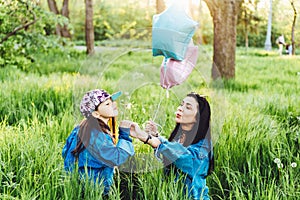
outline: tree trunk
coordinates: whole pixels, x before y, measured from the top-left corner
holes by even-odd
[[[235,77],[235,63],[236,41],[236,30],[237,18],[238,12],[242,2],[242,0],[226,0],[222,1],[216,0],[204,0],[206,3],[209,9],[213,19],[214,29],[214,41],[213,47],[214,49],[213,54],[212,77],[214,80],[220,78],[230,79]]]
[[[51,12],[52,12],[57,15],[59,14],[59,13],[56,2],[55,0],[47,0],[48,2],[48,6]],[[61,28],[58,24],[56,27],[56,35],[61,36]]]
[[[69,4],[69,0],[64,0],[62,8],[61,13],[59,11],[55,0],[47,0],[48,2],[48,6],[51,12],[52,12],[57,15],[59,15],[60,14],[69,19],[69,10],[68,6]],[[64,37],[71,38],[71,35],[66,25],[65,24],[62,28],[60,25],[57,25],[56,28],[56,35]]]
[[[245,46],[248,51],[249,44],[249,40],[248,31],[246,31],[245,36]]]
[[[249,43],[248,38],[248,25],[251,20],[250,19],[248,20],[249,19],[247,18],[251,16],[249,15],[248,17],[248,15],[247,11],[247,7],[245,7],[244,16],[244,21],[243,19],[244,26],[245,36],[244,34],[245,38],[245,46],[247,51],[248,49],[249,44],[248,41]]]
[[[86,6],[86,20],[85,27],[86,39],[87,53],[88,55],[92,55],[94,52],[94,34],[93,17],[93,0],[85,0]]]
[[[51,12],[55,13],[56,15],[59,14],[59,13],[56,2],[54,1],[56,0],[46,0],[48,1],[48,5]]]
[[[202,27],[202,26],[201,22],[200,24],[199,22],[199,28],[200,30],[198,34],[197,40],[197,44],[198,44],[202,45],[203,43]],[[198,7],[199,12],[199,16],[198,16],[200,20],[202,17],[203,12],[202,9],[202,0],[200,0],[199,3],[199,9]]]
[[[272,22],[272,1],[274,0],[270,0],[270,6],[269,11],[268,24],[266,37],[265,46],[265,50],[269,51],[272,50],[271,36]]]
[[[295,32],[295,28],[297,16],[297,11],[296,9],[293,1],[291,1],[291,4],[294,12],[294,16],[292,26],[291,38],[292,46],[292,55],[295,55],[295,46],[296,48],[295,41],[295,36],[294,38]]]
[[[65,17],[69,19],[69,9],[68,4],[69,6],[69,0],[64,0],[63,3],[61,14]],[[62,36],[67,38],[71,38],[71,35],[69,30],[68,29],[67,25],[64,25],[61,29],[61,34]]]
[[[158,14],[164,11],[166,7],[164,1],[165,0],[156,0],[156,13]]]

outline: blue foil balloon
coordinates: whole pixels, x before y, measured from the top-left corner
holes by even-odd
[[[183,7],[178,3],[174,3],[163,12],[159,14],[153,16],[152,37],[152,52],[153,56],[163,56],[166,58],[171,58],[180,61],[184,59],[187,48],[190,41],[194,34],[197,27],[198,27],[198,23],[189,17]]]

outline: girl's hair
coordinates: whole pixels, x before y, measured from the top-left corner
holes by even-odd
[[[190,130],[188,134],[186,134],[186,138],[183,144],[186,147],[192,144],[195,144],[204,139],[208,140],[209,147],[208,152],[209,150],[209,157],[210,161],[209,166],[208,175],[211,174],[214,169],[214,162],[213,149],[211,140],[210,123],[211,112],[209,103],[208,102],[205,98],[196,93],[191,93],[186,96],[188,96],[193,97],[198,103],[198,111],[196,117],[196,122],[191,131]],[[179,123],[177,123],[168,140],[170,141],[170,142],[174,140],[174,138],[180,134],[181,134],[181,127]]]
[[[75,148],[72,152],[75,157],[78,157],[80,152],[81,152],[86,148],[87,148],[90,143],[91,133],[94,129],[105,133],[108,134],[109,134],[110,129],[108,125],[107,125],[100,119],[98,119],[94,117],[91,115],[86,119],[81,122],[80,125],[79,131],[77,137],[77,144]]]

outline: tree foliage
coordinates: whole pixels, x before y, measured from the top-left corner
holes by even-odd
[[[152,17],[155,12],[155,7],[143,7],[135,0],[130,3],[124,4],[121,3],[117,4],[116,1],[100,1],[102,2],[94,1],[94,15],[93,22],[94,20],[95,41],[109,40],[116,39],[128,39],[149,40],[151,39],[151,35]],[[84,40],[85,37],[84,32],[84,21],[82,17],[72,16],[71,20],[74,25],[74,40]],[[73,12],[77,13],[81,13],[81,16],[83,15],[84,11],[78,8],[76,8]],[[70,17],[72,14],[71,10]]]
[[[272,43],[275,44],[275,42],[276,38],[282,34],[284,34],[286,43],[291,44],[292,42],[291,34],[294,18],[294,11],[290,0],[284,0],[286,1],[280,0],[274,0],[273,7],[273,12],[272,35]],[[299,47],[300,41],[300,29],[298,24],[296,24],[295,29],[295,45]],[[298,10],[300,9],[300,1],[294,1],[296,0],[293,1],[295,9]],[[299,15],[296,16],[297,23],[300,19]]]
[[[54,45],[58,45],[57,41],[68,41],[53,35],[59,24],[63,28],[67,23],[69,28],[71,27],[72,41],[80,42],[85,40],[85,1],[81,0],[76,0],[70,1],[69,10],[69,19],[61,14],[57,15],[50,11],[48,5],[48,1],[30,0],[0,0],[0,66],[15,66],[25,69],[29,67],[30,63],[34,61],[34,53],[38,51],[43,51]],[[109,1],[99,0],[93,0],[94,13],[93,18],[95,41],[129,39],[151,41],[152,16],[157,13],[157,2],[163,1],[113,0]],[[256,0],[244,0],[237,22],[236,46],[264,47],[267,24],[268,1]],[[295,23],[294,32],[294,40],[291,35],[294,16],[294,11],[289,1],[274,0],[273,13],[272,36],[271,40],[274,46],[276,38],[283,33],[287,43],[294,43],[295,47],[299,47],[300,41],[299,35],[300,33],[299,25]],[[208,8],[204,1],[198,5],[195,1],[189,0],[194,3],[191,8],[194,13],[193,19],[201,23],[201,27],[195,34],[195,41],[204,44],[212,44],[213,40],[213,21]],[[65,0],[51,0],[51,2],[57,2],[58,7],[58,11],[62,10],[63,2],[69,2]],[[223,4],[228,1],[205,0],[205,2]],[[300,1],[293,1],[296,10],[300,10]],[[218,18],[226,20],[225,15]],[[300,20],[298,14],[295,22]],[[168,1],[165,0],[166,6]]]
[[[40,51],[44,51],[51,47],[59,46],[57,39],[51,36],[46,36],[47,31],[59,23],[63,24],[65,22],[65,18],[57,16],[49,12],[44,10],[38,5],[37,1],[27,0],[12,0],[8,1],[4,0],[0,0],[0,55],[1,53],[0,62],[0,67],[11,66],[20,68],[26,70],[29,66],[31,62],[34,62],[34,53]]]
[[[248,47],[249,45],[252,46],[262,46],[263,44],[263,40],[265,39],[265,35],[260,36],[259,33],[264,32],[265,32],[265,24],[261,24],[262,20],[260,16],[258,14],[257,7],[259,0],[246,0],[241,4],[241,9],[238,15],[237,30],[237,45],[240,46],[244,46]]]

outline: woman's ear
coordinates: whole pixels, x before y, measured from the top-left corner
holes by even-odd
[[[100,119],[100,115],[101,116],[98,111],[93,111],[92,114],[93,117]]]
[[[195,116],[195,122],[193,123],[197,123],[198,122],[199,124],[200,116],[200,110],[198,110]]]

